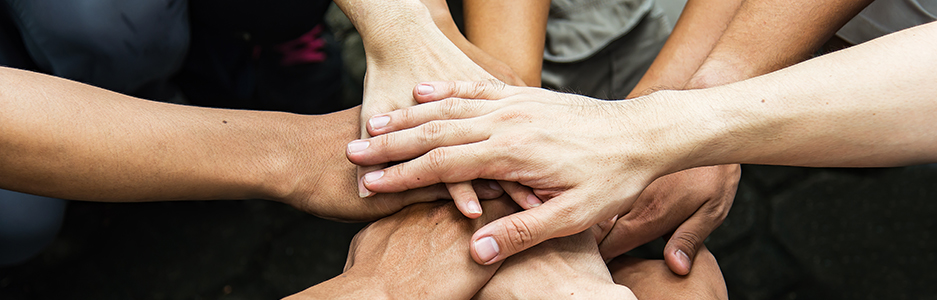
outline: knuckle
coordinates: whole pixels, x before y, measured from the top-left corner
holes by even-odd
[[[515,217],[509,217],[504,224],[504,228],[508,244],[507,247],[511,248],[510,250],[515,253],[533,246],[535,242],[534,238],[536,225],[530,220],[524,220],[523,218]]]
[[[420,133],[418,142],[424,145],[435,145],[436,143],[446,132],[444,123],[437,121],[432,121],[422,125],[420,128],[421,132]]]
[[[694,232],[682,232],[673,236],[672,236],[669,242],[678,248],[684,251],[690,258],[694,257],[696,251],[702,244],[703,239],[702,236]]]
[[[446,150],[439,148],[430,151],[425,155],[427,171],[436,171],[445,166],[448,158],[448,154]]]
[[[441,118],[446,119],[452,119],[459,118],[463,110],[462,106],[462,102],[456,99],[450,98],[441,101],[439,105],[440,113]]]

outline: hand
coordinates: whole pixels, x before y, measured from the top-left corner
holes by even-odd
[[[416,104],[411,95],[411,87],[420,81],[431,80],[496,80],[459,50],[435,25],[429,11],[425,6],[419,5],[411,12],[412,16],[407,16],[408,22],[397,24],[392,31],[376,31],[375,35],[368,31],[362,32],[362,37],[365,41],[367,70],[364,82],[364,96],[360,121],[362,125],[361,137],[366,139],[369,135],[364,126],[374,115],[412,106]],[[476,193],[469,181],[468,182],[447,183],[447,187],[461,211],[470,218],[476,218],[482,214]],[[359,180],[366,173],[380,168],[382,166],[373,166],[358,169]],[[364,198],[373,195],[359,183],[359,195]],[[379,118],[372,122],[380,122]]]
[[[666,299],[728,299],[727,289],[721,271],[715,258],[706,248],[701,247],[693,271],[685,276],[674,275],[662,260],[647,260],[624,256],[617,258],[608,264],[609,268],[616,283],[628,286],[638,298],[643,300]]]
[[[302,296],[328,298],[344,295],[356,299],[469,299],[490,279],[500,264],[485,266],[478,265],[465,255],[469,250],[465,241],[472,232],[489,221],[515,211],[517,207],[505,199],[481,202],[487,213],[478,219],[465,219],[452,203],[441,202],[412,205],[391,216],[372,223],[356,235],[351,244],[345,273],[321,285],[315,286],[297,295]],[[335,290],[335,294],[328,294],[329,290]]]
[[[630,210],[622,213],[615,224],[601,242],[599,247],[603,257],[609,260],[648,242],[672,232],[664,251],[664,257],[667,264],[673,272],[679,275],[688,275],[698,249],[703,246],[703,242],[708,235],[723,222],[733,202],[740,176],[741,170],[739,165],[721,165],[717,166],[695,168],[667,175],[657,179],[643,191]]]
[[[544,242],[507,259],[484,287],[475,295],[474,299],[552,299],[567,298],[590,299],[636,299],[628,288],[614,283],[608,269],[598,253],[598,248],[591,234],[586,232],[571,236],[553,239]]]
[[[358,197],[357,188],[356,166],[352,164],[342,155],[342,151],[347,143],[358,136],[358,118],[361,107],[321,116],[285,115],[281,118],[296,118],[296,122],[290,123],[292,128],[296,128],[296,142],[292,148],[281,152],[287,153],[290,158],[282,165],[287,171],[277,177],[288,183],[287,188],[281,188],[279,195],[268,197],[292,205],[298,209],[323,218],[341,221],[369,221],[392,214],[411,204],[452,198],[444,185],[439,184],[399,193],[380,194],[368,199]],[[474,181],[474,188],[481,199],[494,199],[504,194],[500,187],[492,181]],[[309,134],[315,137],[307,137],[301,134]]]
[[[456,182],[478,178],[513,181],[532,188],[538,198],[547,200],[543,205],[493,222],[479,230],[473,237],[473,257],[480,263],[493,263],[550,238],[575,234],[630,208],[635,198],[653,179],[679,169],[670,164],[691,158],[698,141],[688,139],[684,133],[679,113],[692,110],[658,109],[668,105],[650,106],[639,100],[608,102],[577,95],[550,92],[542,89],[510,87],[488,83],[448,83],[421,85],[416,92],[417,98],[423,102],[449,97],[463,97],[483,99],[502,99],[498,101],[447,99],[377,116],[388,121],[380,127],[370,122],[368,130],[377,137],[357,142],[370,145],[345,154],[358,165],[370,165],[419,157],[410,161],[367,174],[364,179],[365,188],[377,192],[396,192],[442,182]]]

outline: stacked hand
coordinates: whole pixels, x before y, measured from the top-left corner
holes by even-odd
[[[371,137],[365,129],[364,124],[380,125],[387,120],[371,116],[412,106],[417,104],[411,96],[412,86],[421,81],[439,79],[480,81],[496,79],[464,54],[437,28],[425,7],[420,6],[415,12],[410,23],[401,24],[390,32],[369,36],[365,43],[367,58],[367,72],[365,78],[364,98],[360,118],[362,126],[361,138]],[[482,212],[475,189],[469,181],[463,182],[447,182],[446,186],[462,212],[473,219],[480,216]],[[369,171],[380,169],[380,165],[360,168],[358,172],[359,178]],[[373,195],[359,183],[359,193],[361,197],[368,197]],[[367,146],[360,144],[349,144],[349,150]],[[412,37],[420,37],[413,41]]]
[[[295,298],[328,299],[469,299],[490,279],[500,264],[485,266],[476,264],[466,255],[469,249],[465,241],[474,231],[486,223],[499,217],[514,212],[518,208],[506,198],[481,203],[487,212],[481,217],[473,220],[464,218],[451,202],[439,202],[410,205],[394,215],[378,220],[362,230],[352,241],[345,273],[293,296]]]
[[[442,182],[458,182],[479,178],[513,181],[532,188],[535,194],[546,201],[543,205],[495,221],[476,232],[472,239],[472,254],[477,262],[487,264],[499,261],[550,238],[575,234],[630,208],[640,192],[654,179],[680,168],[663,162],[680,162],[694,143],[668,136],[679,123],[680,115],[671,111],[653,110],[641,101],[606,102],[576,95],[551,92],[541,89],[512,87],[484,82],[458,83],[437,83],[418,86],[414,93],[417,100],[423,102],[449,97],[453,98],[376,116],[385,122],[367,124],[369,132],[376,137],[367,140],[369,147],[349,149],[347,157],[358,165],[372,165],[415,158],[411,161],[367,174],[362,182],[368,190],[379,193],[398,192]],[[468,100],[459,97],[500,101]]]

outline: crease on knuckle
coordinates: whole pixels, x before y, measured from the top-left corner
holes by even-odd
[[[422,145],[431,146],[435,146],[438,142],[438,140],[446,133],[443,123],[438,121],[432,121],[424,124],[420,127],[420,134],[416,137],[418,138],[417,142],[418,142]]]
[[[455,119],[459,118],[462,114],[463,110],[462,105],[462,101],[458,99],[449,98],[441,101],[439,105],[440,115],[440,119]]]
[[[426,160],[424,173],[429,174],[439,175],[445,173],[443,169],[447,164],[449,154],[446,150],[441,148],[437,148],[430,151],[425,155],[425,160]]]
[[[703,237],[694,232],[689,231],[685,231],[675,235],[670,239],[669,243],[673,243],[678,248],[686,252],[687,255],[692,259],[694,258],[698,248],[702,245]]]
[[[518,252],[524,249],[534,246],[534,237],[536,232],[532,231],[536,228],[536,224],[528,224],[536,222],[518,217],[511,217],[506,220],[504,228],[509,244],[505,246],[512,248],[512,252]]]

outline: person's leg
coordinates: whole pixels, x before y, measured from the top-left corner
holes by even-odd
[[[0,266],[12,265],[23,262],[39,253],[55,239],[61,225],[67,201],[59,199],[44,197],[4,190],[0,190]]]
[[[123,93],[135,94],[149,98],[167,97],[165,92],[160,92],[158,87],[179,69],[187,51],[189,38],[187,0],[151,0],[141,1],[98,0],[63,1],[43,0],[5,0],[9,5],[12,16],[21,32],[30,55],[42,71],[58,76],[90,84]]]

